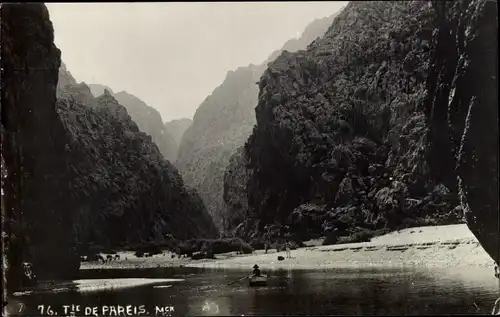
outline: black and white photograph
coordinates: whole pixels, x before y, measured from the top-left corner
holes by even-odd
[[[0,3],[2,299],[3,317],[198,316],[308,316],[500,315],[500,243],[498,93],[498,1],[492,0],[416,1],[55,2]]]

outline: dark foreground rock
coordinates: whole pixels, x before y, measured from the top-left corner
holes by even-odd
[[[499,195],[498,180],[498,149],[499,145],[498,124],[498,6],[496,1],[482,0],[464,0],[453,2],[433,2],[438,28],[434,38],[434,51],[431,70],[429,74],[428,87],[427,113],[430,125],[429,139],[431,143],[429,150],[429,159],[432,172],[437,179],[457,189],[468,226],[491,257],[498,263],[500,254],[499,243],[500,239],[498,199]]]
[[[53,29],[47,8],[42,4],[2,4],[1,10],[2,92],[2,155],[7,171],[7,176],[4,189],[5,195],[2,199],[3,230],[2,237],[6,244],[7,266],[7,289],[11,291],[19,286],[19,272],[21,261],[33,262],[38,278],[70,278],[76,276],[80,263],[72,233],[73,211],[71,203],[67,165],[67,146],[70,141],[56,111],[56,90],[60,60],[60,52],[54,44]]]

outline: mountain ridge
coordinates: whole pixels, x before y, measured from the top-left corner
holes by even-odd
[[[257,82],[267,66],[275,51],[260,65],[241,66],[234,70],[228,71],[224,80],[198,107],[193,118],[193,122],[184,134],[180,145],[176,164],[181,172],[187,184],[197,189],[206,205],[218,228],[223,231],[223,214],[226,207],[223,200],[224,182],[224,171],[230,159],[238,147],[242,146],[250,134],[255,123],[254,107],[257,103],[258,91]],[[301,39],[286,42],[285,47],[290,50],[297,50],[303,48],[312,41],[324,33],[334,15],[329,17],[312,21]]]

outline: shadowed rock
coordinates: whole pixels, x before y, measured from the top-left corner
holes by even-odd
[[[68,174],[66,160],[69,138],[56,112],[56,89],[60,64],[60,52],[54,44],[53,28],[47,8],[42,4],[1,4],[2,92],[2,146],[2,154],[7,171],[5,191],[5,203],[2,212],[4,217],[3,229],[9,239],[7,246],[7,288],[10,292],[19,285],[18,270],[22,261],[32,262],[39,278],[74,278],[78,272],[80,261],[75,249],[75,242],[72,235],[73,210],[71,204]]]
[[[498,10],[496,1],[482,0],[463,0],[454,2],[433,2],[439,27],[434,39],[434,52],[428,84],[428,92],[427,111],[431,126],[429,134],[430,143],[429,158],[433,174],[437,179],[458,189],[461,204],[469,227],[488,254],[499,264],[500,240],[498,198],[498,148],[499,144],[498,127],[498,44],[496,40],[498,36]]]

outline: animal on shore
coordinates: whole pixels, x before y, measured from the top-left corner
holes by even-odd
[[[120,259],[120,255],[116,254],[114,257],[115,261],[116,260]]]
[[[107,255],[106,258],[106,262],[111,261],[113,260],[113,256],[111,255]]]
[[[105,263],[106,262],[105,258],[101,255],[97,255],[96,258],[96,260],[101,261],[101,263]]]

